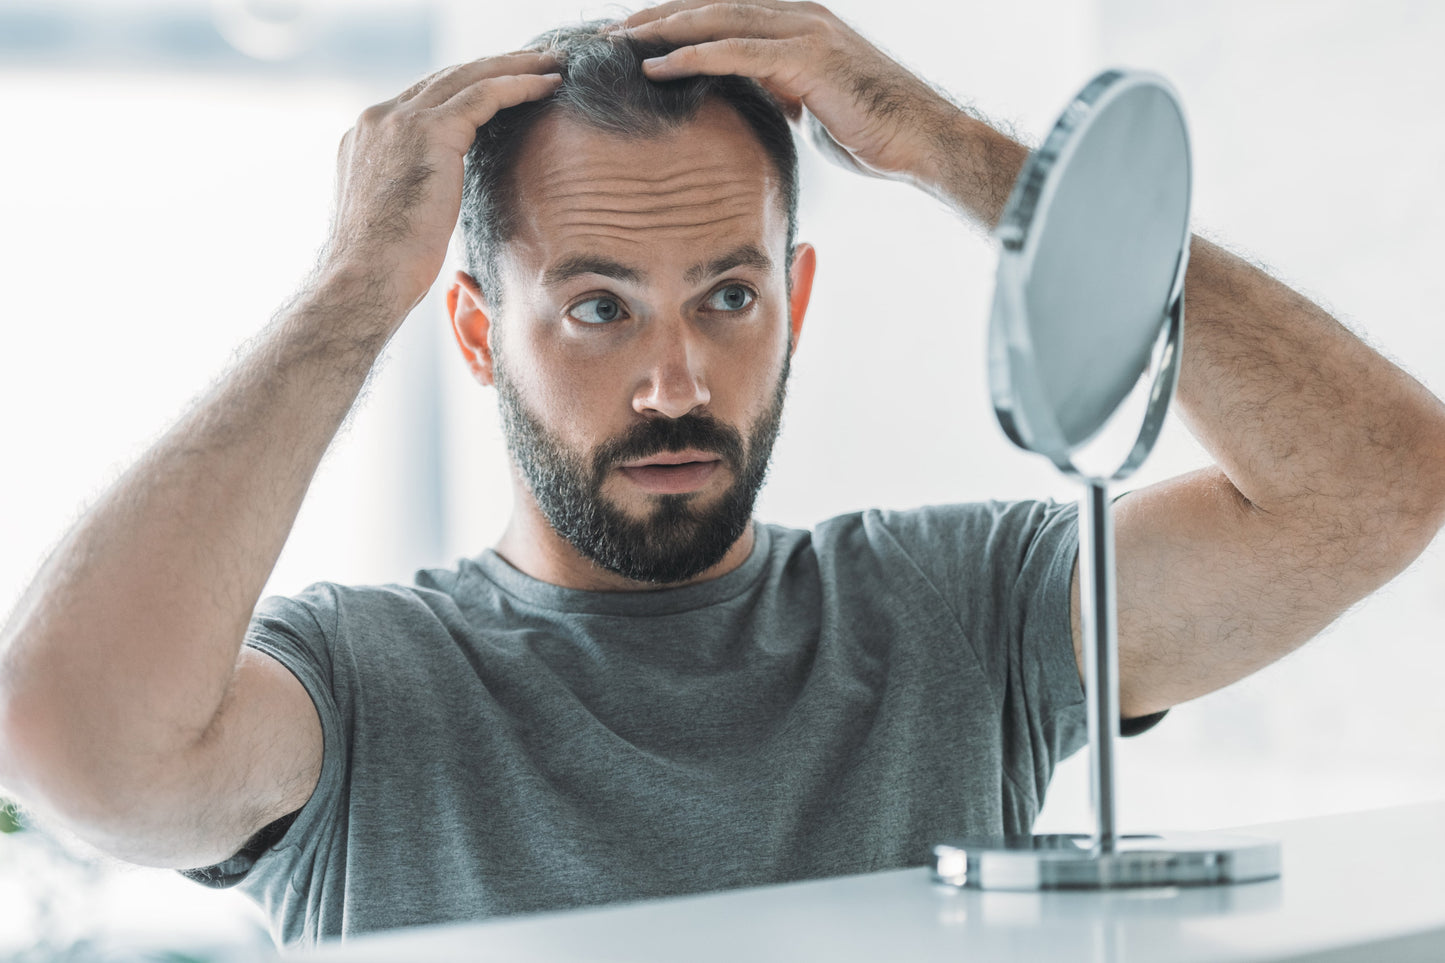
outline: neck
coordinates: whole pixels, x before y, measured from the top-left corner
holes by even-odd
[[[514,481],[514,510],[506,528],[493,548],[505,561],[528,576],[560,587],[590,591],[633,592],[685,586],[712,580],[735,570],[750,556],[755,540],[751,523],[718,563],[684,582],[661,584],[636,581],[606,569],[582,555],[553,529],[524,487],[517,488]]]

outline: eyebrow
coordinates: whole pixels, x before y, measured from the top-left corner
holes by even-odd
[[[603,256],[587,254],[570,255],[545,270],[542,280],[544,285],[549,287],[558,285],[582,275],[593,274],[633,283],[640,282],[643,278],[643,272],[612,259]]]
[[[769,273],[773,267],[772,261],[763,250],[754,244],[747,243],[705,264],[695,265],[687,270],[684,275],[685,282],[696,284],[706,278],[716,276],[741,266],[752,267]]]
[[[645,272],[605,256],[592,254],[577,254],[565,257],[545,270],[542,281],[545,286],[556,286],[581,275],[592,274],[636,284],[645,279]],[[684,281],[693,284],[741,266],[751,267],[767,272],[773,270],[773,262],[761,248],[748,242],[711,261],[694,265],[684,273]]]

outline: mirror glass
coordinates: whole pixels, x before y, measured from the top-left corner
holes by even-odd
[[[1013,441],[1068,468],[1079,450],[1096,438],[1145,377],[1151,383],[1172,375],[1177,362],[1168,328],[1180,297],[1189,236],[1190,154],[1184,118],[1173,93],[1162,79],[1144,73],[1109,71],[1088,84],[1063,113],[1044,145],[1030,156],[995,232],[1001,246],[990,346],[992,389],[1000,421]],[[1128,431],[1128,444],[1139,435],[1141,417],[1161,417],[1169,392],[1148,392]],[[1157,365],[1162,349],[1172,363]]]

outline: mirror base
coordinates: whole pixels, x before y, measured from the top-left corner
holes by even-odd
[[[1103,852],[1089,835],[1053,834],[997,840],[960,841],[936,845],[933,850],[933,874],[936,881],[953,886],[985,890],[1037,891],[1042,890],[1090,890],[1147,887],[1225,885],[1276,879],[1281,871],[1280,845],[1276,841],[1248,836],[1179,833],[1166,835],[1132,835],[1118,837],[1113,851]]]

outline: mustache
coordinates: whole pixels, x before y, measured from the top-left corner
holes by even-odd
[[[611,468],[621,462],[648,458],[662,453],[694,449],[718,455],[732,470],[737,471],[743,462],[744,448],[741,432],[706,414],[688,414],[677,418],[657,418],[637,423],[619,436],[601,445],[594,454],[592,466],[595,478],[600,481]]]

